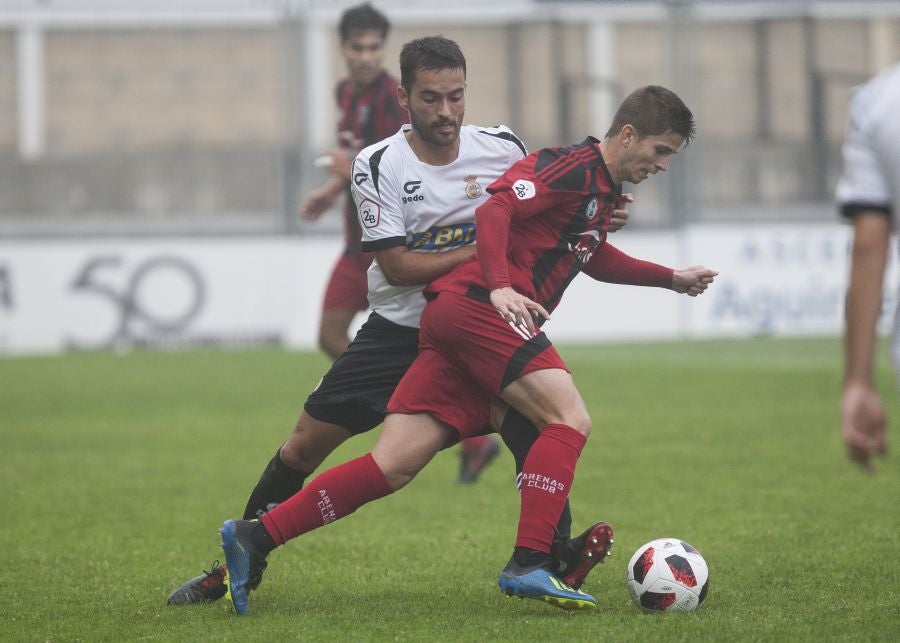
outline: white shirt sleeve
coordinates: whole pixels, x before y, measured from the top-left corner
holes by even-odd
[[[851,122],[842,148],[843,164],[842,174],[837,186],[836,197],[839,204],[867,204],[885,207],[890,205],[891,191],[884,169],[880,162],[876,145],[871,140],[871,136],[857,108],[851,115]]]
[[[377,250],[379,241],[401,237],[405,240],[407,236],[403,213],[401,207],[402,202],[397,190],[398,181],[395,176],[396,170],[380,158],[374,173],[370,158],[363,158],[361,154],[355,159],[353,169],[353,187],[352,192],[362,230],[363,250]]]
[[[847,206],[870,206],[888,211],[897,208],[898,191],[900,191],[900,156],[897,143],[900,139],[900,119],[897,115],[900,108],[900,65],[896,65],[856,90],[850,104],[850,122],[842,149],[843,167],[836,191],[836,199],[846,212]]]

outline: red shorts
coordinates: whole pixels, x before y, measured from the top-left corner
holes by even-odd
[[[367,270],[374,256],[370,253],[361,254],[342,254],[336,263],[333,269],[326,287],[322,309],[327,310],[339,309],[350,310],[366,310],[368,306],[367,292],[368,294]]]
[[[456,429],[461,440],[481,433],[489,422],[491,401],[511,382],[528,373],[544,369],[568,369],[544,333],[528,339],[502,319],[491,304],[446,290],[429,302],[423,313],[419,336],[420,346],[419,355],[399,384],[389,402],[387,411],[407,414],[428,413]]]

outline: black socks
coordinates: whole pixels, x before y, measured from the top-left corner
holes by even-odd
[[[289,498],[302,488],[304,482],[309,473],[292,469],[280,459],[280,446],[266,467],[249,498],[242,518],[246,520],[257,518],[260,513],[268,510],[270,504],[277,504]]]
[[[250,541],[263,557],[267,556],[277,545],[261,520],[255,526],[250,533]]]
[[[550,563],[550,555],[546,553],[541,552],[525,547],[518,546],[514,548],[513,559],[517,565],[521,567],[544,566]]]

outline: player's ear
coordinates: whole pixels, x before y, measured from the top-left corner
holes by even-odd
[[[619,134],[620,140],[623,148],[629,147],[634,141],[637,137],[637,133],[634,127],[629,124],[625,124]]]
[[[409,110],[409,97],[405,89],[402,85],[398,85],[397,93],[397,97],[399,105],[405,110]]]

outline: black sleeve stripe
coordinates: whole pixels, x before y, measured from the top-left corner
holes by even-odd
[[[375,151],[371,156],[369,162],[371,176],[375,190],[380,196],[379,183],[379,177],[380,171],[379,169],[381,158],[390,145],[387,145]]]
[[[365,252],[374,252],[400,246],[406,246],[407,242],[406,237],[400,236],[395,237],[388,237],[370,241],[363,241],[361,244],[361,250]]]
[[[527,150],[521,140],[509,132],[504,131],[496,132],[490,132],[483,130],[479,130],[479,132],[485,134],[509,141],[515,144],[521,151],[524,156],[528,154]]]
[[[889,205],[883,204],[866,203],[858,202],[848,202],[841,205],[841,213],[843,217],[851,219],[863,212],[873,212],[890,217],[892,216],[892,209]]]

